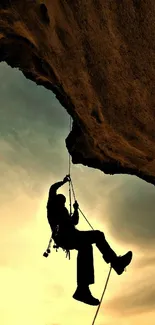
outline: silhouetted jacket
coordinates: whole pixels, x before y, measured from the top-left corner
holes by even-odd
[[[51,230],[54,230],[57,225],[59,225],[59,229],[64,231],[71,230],[75,229],[75,225],[77,225],[79,221],[79,216],[78,209],[74,209],[74,212],[71,217],[66,207],[64,206],[60,207],[57,203],[56,199],[57,193],[58,188],[62,186],[64,184],[63,181],[62,181],[54,184],[50,187],[48,200],[47,205],[47,216],[49,224],[50,224]]]

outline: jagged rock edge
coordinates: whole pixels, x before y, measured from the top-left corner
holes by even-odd
[[[80,128],[80,132],[84,133],[84,126],[79,125],[77,116],[74,115],[74,106],[70,98],[66,94],[63,89],[62,85],[57,81],[54,83],[42,81],[41,79],[37,80],[34,74],[29,71],[26,71],[20,67],[20,60],[17,59],[15,65],[12,61],[12,48],[9,52],[9,43],[5,44],[5,41],[9,39],[15,42],[19,42],[19,37],[24,44],[25,42],[24,46],[33,47],[33,45],[25,38],[10,34],[3,38],[4,43],[1,38],[0,49],[0,62],[5,62],[13,68],[18,68],[24,75],[28,79],[34,82],[38,85],[43,86],[47,89],[52,91],[56,96],[62,106],[66,109],[68,113],[73,119],[73,128],[72,130],[66,139],[66,146],[68,151],[71,155],[73,164],[79,163],[92,168],[98,169],[102,171],[106,174],[112,175],[117,174],[126,174],[136,176],[140,178],[153,185],[155,185],[155,181],[154,177],[144,175],[142,172],[135,169],[122,167],[119,162],[111,158],[109,162],[101,162],[94,158],[84,158],[80,152],[78,155],[74,153],[73,146],[72,142],[73,138],[72,136],[74,128]],[[7,54],[11,52],[11,55]],[[51,71],[51,66],[50,69]],[[54,76],[54,71],[53,74]],[[75,119],[76,116],[76,121]],[[20,55],[19,58],[20,59]]]

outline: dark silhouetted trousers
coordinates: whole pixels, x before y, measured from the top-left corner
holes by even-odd
[[[92,244],[96,244],[97,247],[102,254],[104,259],[107,263],[112,262],[116,257],[116,255],[107,242],[105,238],[104,233],[98,230],[82,231],[76,229],[68,231],[62,232],[56,238],[52,237],[58,245],[63,248],[70,249],[70,250],[75,249],[78,251],[77,260],[77,285],[89,285],[94,283],[94,272],[93,253],[93,249]]]

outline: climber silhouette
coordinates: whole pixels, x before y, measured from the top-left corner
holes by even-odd
[[[68,174],[63,180],[54,184],[50,187],[48,200],[47,205],[47,215],[48,221],[52,231],[52,237],[58,246],[69,250],[74,249],[78,250],[77,261],[77,288],[72,298],[91,305],[99,305],[99,300],[93,297],[89,289],[89,285],[94,283],[94,274],[93,255],[93,251],[92,244],[96,244],[97,247],[102,254],[104,259],[106,263],[111,263],[112,268],[115,270],[118,275],[122,274],[127,265],[129,265],[132,259],[132,252],[130,251],[119,258],[116,254],[111,248],[107,242],[105,238],[104,233],[98,230],[80,231],[75,228],[79,221],[78,204],[76,200],[74,204],[73,203],[74,211],[71,217],[65,205],[66,200],[65,196],[61,194],[57,194],[57,190],[64,184],[71,180]]]

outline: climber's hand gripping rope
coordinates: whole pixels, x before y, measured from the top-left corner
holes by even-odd
[[[71,181],[70,175],[66,175],[63,180],[63,182],[64,184]]]
[[[79,205],[77,201],[75,200],[74,204],[73,205],[74,209],[78,209],[79,207]]]

